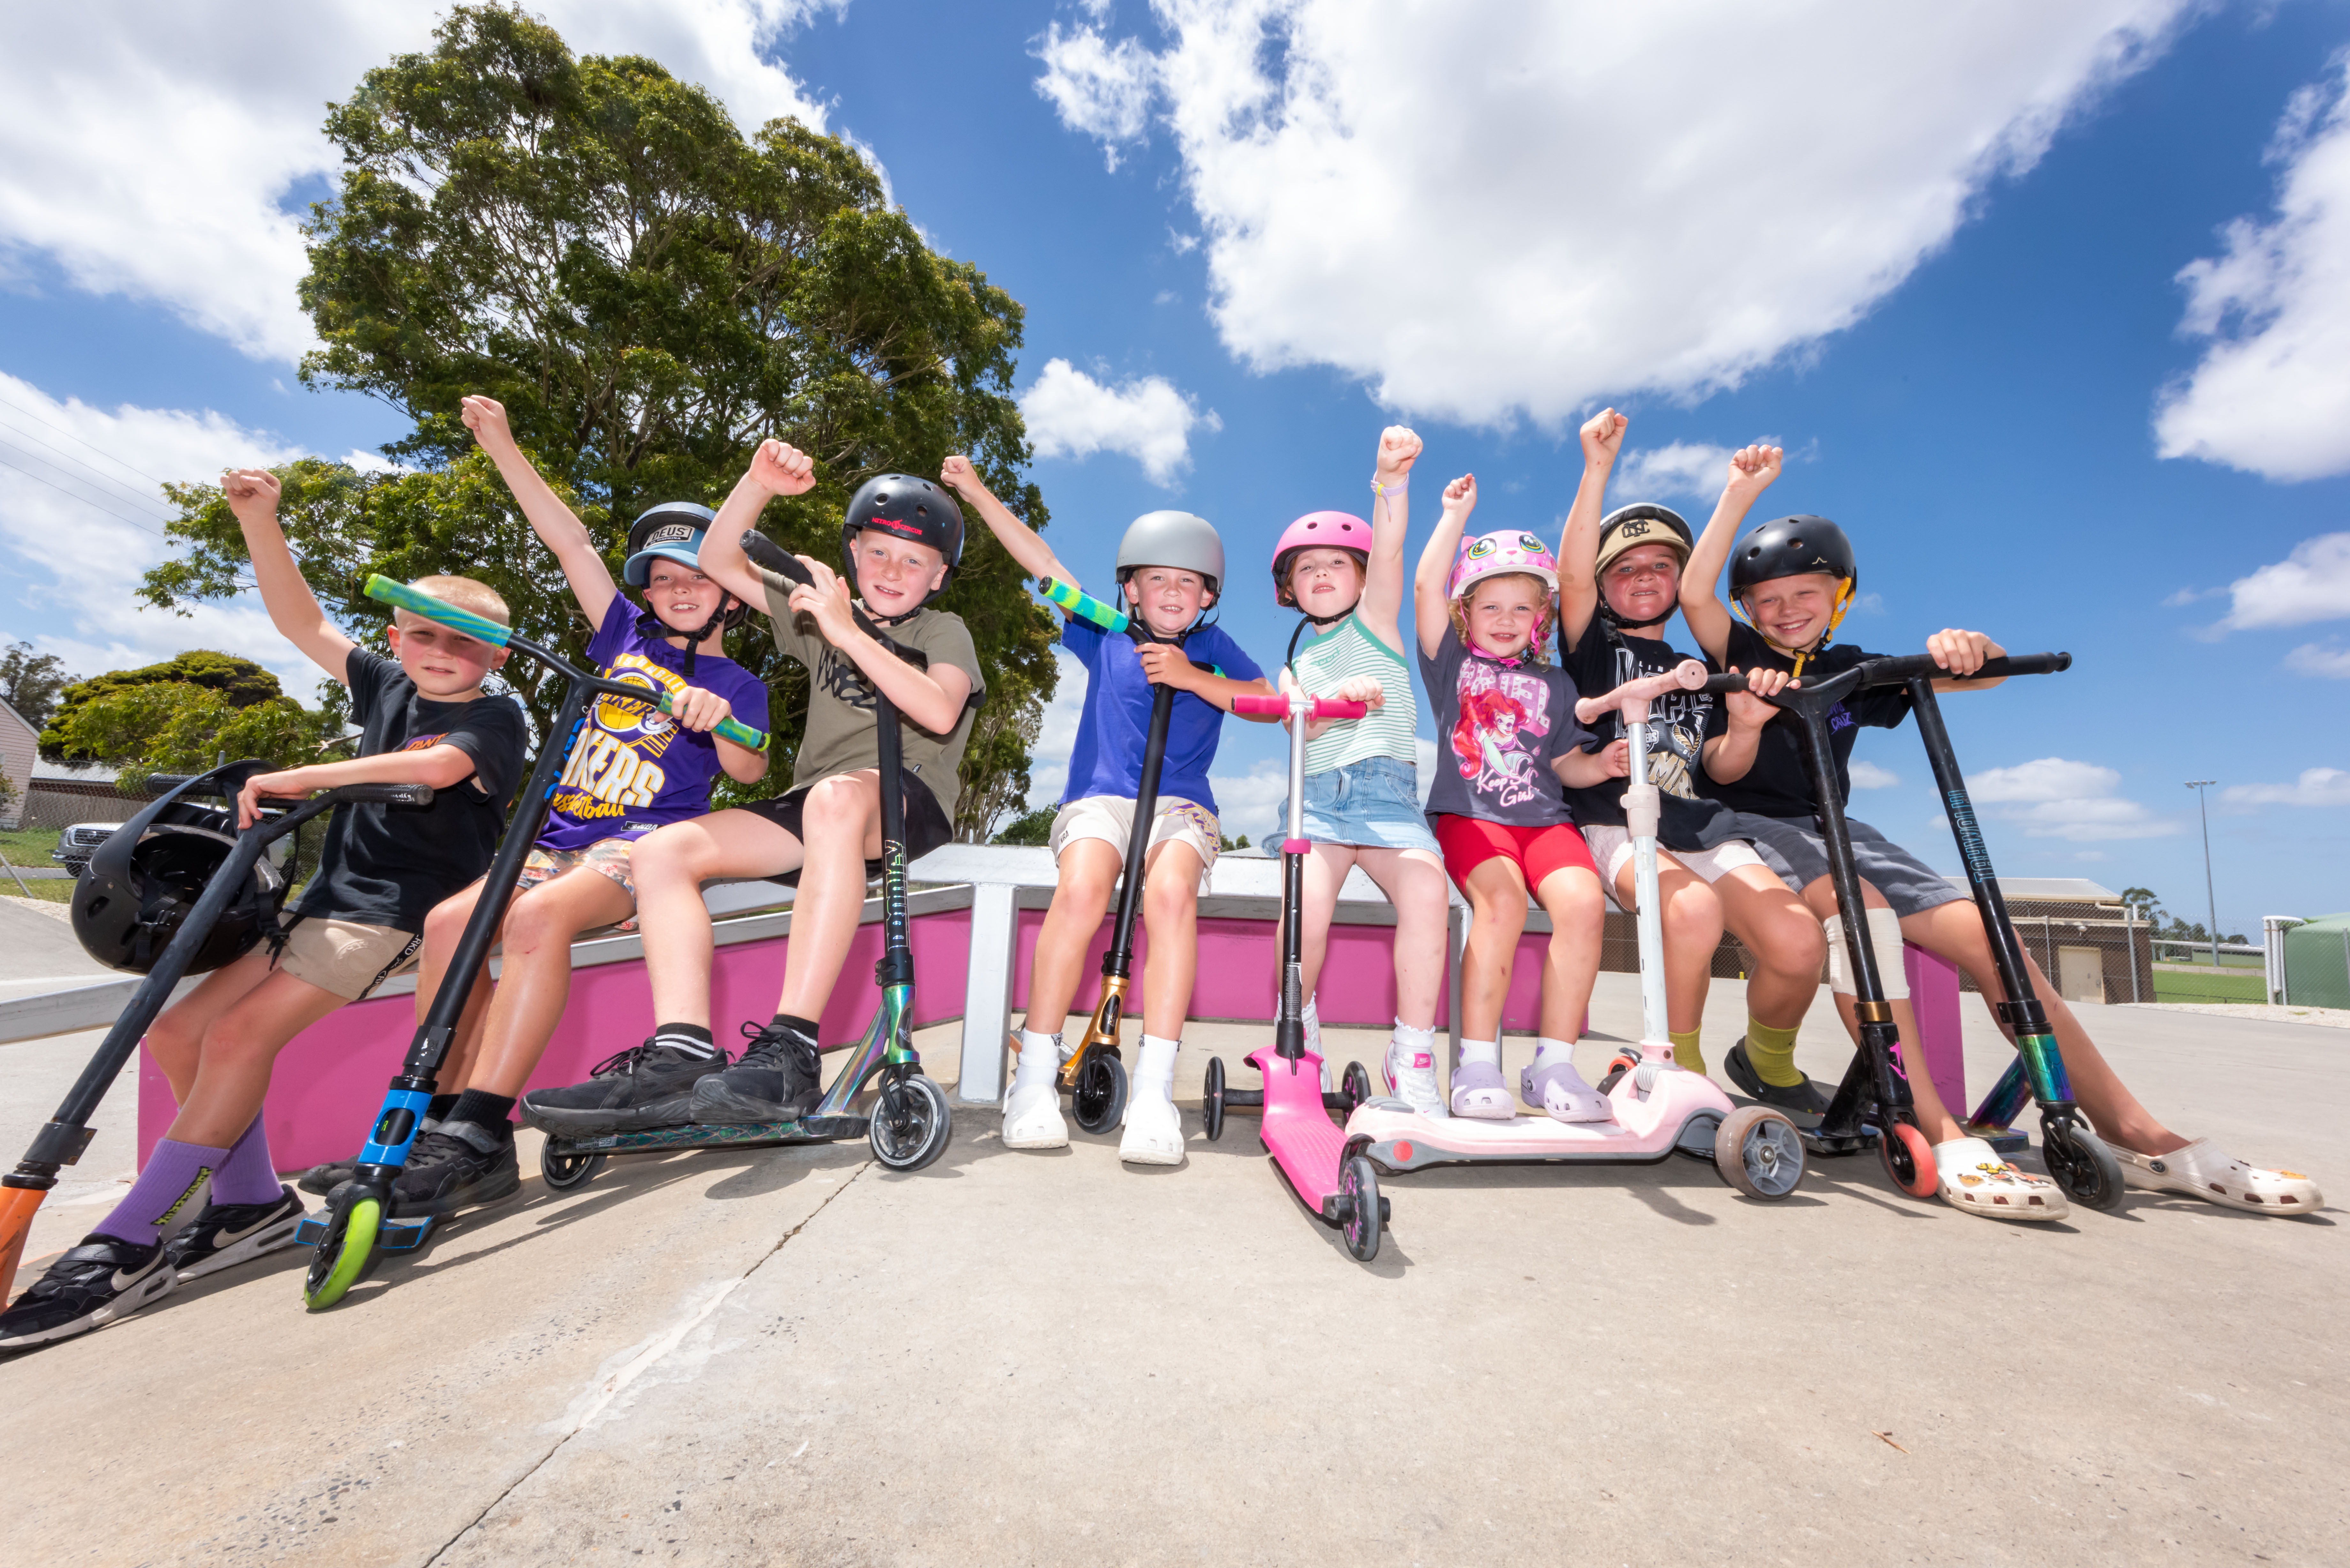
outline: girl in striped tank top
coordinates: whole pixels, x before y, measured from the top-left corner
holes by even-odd
[[[1445,1115],[1434,1057],[1434,1014],[1446,954],[1447,887],[1440,849],[1420,811],[1416,766],[1418,710],[1398,628],[1405,590],[1403,565],[1408,478],[1422,443],[1410,430],[1391,426],[1380,437],[1373,483],[1375,524],[1336,511],[1311,513],[1289,525],[1275,547],[1273,568],[1278,602],[1304,615],[1280,673],[1283,687],[1371,705],[1361,720],[1315,722],[1308,728],[1302,817],[1313,847],[1305,866],[1303,981],[1309,1049],[1321,1052],[1314,994],[1341,884],[1357,864],[1388,896],[1398,916],[1393,957],[1397,1000],[1395,1031],[1384,1061],[1387,1087],[1425,1115]]]

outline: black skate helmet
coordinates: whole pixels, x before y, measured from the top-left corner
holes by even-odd
[[[1619,627],[1644,628],[1666,622],[1679,608],[1673,603],[1660,615],[1640,621],[1628,621],[1618,616],[1608,604],[1604,588],[1604,571],[1615,557],[1640,545],[1661,545],[1672,550],[1684,568],[1694,548],[1694,535],[1687,521],[1670,508],[1653,504],[1637,504],[1621,507],[1602,520],[1593,575],[1599,588],[1597,612],[1607,622]]]
[[[856,589],[855,541],[858,533],[869,527],[934,547],[942,556],[947,571],[937,592],[943,592],[952,580],[963,550],[964,521],[951,495],[929,481],[903,473],[884,473],[866,482],[852,497],[845,516],[842,533],[843,561],[852,592]]]
[[[233,812],[192,804],[183,797],[210,779],[232,794],[253,774],[273,771],[274,764],[257,760],[240,763],[184,784],[134,815],[99,847],[73,890],[71,923],[77,938],[92,959],[126,972],[144,974],[154,966],[229,855],[237,833]],[[274,927],[288,885],[278,867],[265,855],[213,924],[185,971],[192,976],[219,969],[245,954]]]
[[[669,559],[700,571],[699,547],[715,515],[710,509],[691,503],[668,502],[649,508],[630,527],[622,576],[625,585],[642,591],[649,588],[651,566],[656,559]],[[699,628],[685,632],[664,622],[650,607],[639,619],[638,631],[649,639],[678,635],[687,639],[682,672],[690,678],[694,674],[697,648],[714,632],[741,626],[750,613],[750,606],[723,592],[719,611]]]
[[[1797,514],[1754,525],[1733,547],[1729,565],[1730,594],[1742,617],[1744,597],[1754,587],[1766,582],[1800,575],[1825,574],[1842,579],[1827,628],[1812,649],[1783,651],[1809,655],[1825,649],[1856,594],[1857,575],[1855,554],[1849,539],[1836,524],[1817,515]]]

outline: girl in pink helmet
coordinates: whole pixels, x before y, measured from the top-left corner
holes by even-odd
[[[1385,1058],[1387,1085],[1425,1113],[1443,1114],[1436,1081],[1433,1025],[1446,954],[1447,896],[1440,851],[1420,814],[1417,776],[1418,714],[1399,634],[1408,479],[1422,443],[1410,430],[1392,426],[1380,437],[1373,482],[1375,523],[1338,512],[1315,512],[1293,522],[1275,545],[1273,570],[1278,602],[1304,615],[1281,673],[1283,687],[1371,705],[1361,720],[1315,722],[1307,731],[1302,815],[1313,848],[1305,867],[1303,981],[1308,1047],[1320,1053],[1318,1012],[1314,997],[1338,893],[1350,869],[1359,865],[1389,898],[1398,917],[1392,960],[1396,988],[1395,1027]]]
[[[1461,1047],[1451,1078],[1450,1109],[1456,1116],[1510,1119],[1517,1110],[1500,1067],[1501,1013],[1531,893],[1551,917],[1553,931],[1544,974],[1537,1056],[1521,1076],[1520,1094],[1527,1104],[1565,1122],[1607,1119],[1607,1101],[1576,1073],[1571,1055],[1597,973],[1604,901],[1597,871],[1561,792],[1626,774],[1624,742],[1586,753],[1580,742],[1591,738],[1573,719],[1575,686],[1547,657],[1559,576],[1551,552],[1533,534],[1511,528],[1460,542],[1477,497],[1473,476],[1463,475],[1445,489],[1441,519],[1420,559],[1414,585],[1420,670],[1439,721],[1440,754],[1426,809],[1447,870],[1471,903],[1473,919],[1461,966]]]

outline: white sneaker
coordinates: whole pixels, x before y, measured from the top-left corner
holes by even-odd
[[[1385,1080],[1390,1094],[1405,1101],[1416,1115],[1441,1119],[1450,1116],[1438,1079],[1433,1049],[1411,1050],[1391,1038],[1383,1064]]]
[[[1119,1155],[1121,1161],[1139,1164],[1171,1166],[1182,1163],[1185,1139],[1180,1110],[1174,1106],[1165,1085],[1136,1084],[1126,1110]]]
[[[1047,1073],[1035,1077],[1017,1073],[1003,1102],[1003,1144],[1010,1149],[1046,1149],[1063,1147],[1068,1144],[1067,1127],[1060,1107],[1056,1075]]]

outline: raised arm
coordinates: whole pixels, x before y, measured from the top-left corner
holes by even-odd
[[[941,479],[979,514],[1013,559],[1033,578],[1051,578],[1076,589],[1082,586],[1041,536],[1009,511],[983,484],[967,456],[957,454],[946,457],[941,471]]]
[[[1422,654],[1433,658],[1451,623],[1447,586],[1464,527],[1477,502],[1476,483],[1472,474],[1464,474],[1445,487],[1439,523],[1422,552],[1415,575],[1414,587],[1416,632]]]
[[[1732,616],[1719,592],[1721,575],[1742,523],[1756,499],[1779,475],[1783,457],[1782,448],[1755,444],[1731,454],[1725,489],[1682,574],[1679,599],[1684,618],[1704,652],[1718,662],[1725,657]]]
[[[926,671],[904,661],[857,625],[848,587],[831,568],[811,557],[797,556],[813,581],[793,587],[787,602],[790,612],[811,614],[826,639],[848,657],[905,717],[932,734],[943,734],[954,727],[971,694],[971,678],[964,670],[944,663]]]
[[[357,644],[327,617],[293,558],[276,513],[282,488],[277,477],[265,469],[230,471],[223,476],[223,490],[239,523],[262,599],[275,628],[337,681],[348,685],[347,656]]]
[[[1584,469],[1577,493],[1564,525],[1556,558],[1559,578],[1559,633],[1562,651],[1578,646],[1596,610],[1599,593],[1595,569],[1606,488],[1628,424],[1628,418],[1611,409],[1603,410],[1582,426],[1579,433],[1584,457]]]
[[[705,534],[697,552],[699,569],[736,598],[763,611],[767,604],[766,582],[743,551],[742,540],[771,497],[799,494],[813,487],[812,459],[785,443],[772,438],[760,443],[743,477],[735,485]]]
[[[1383,631],[1389,646],[1400,649],[1399,623],[1403,594],[1402,558],[1407,532],[1408,487],[1410,472],[1423,447],[1419,437],[1407,427],[1389,426],[1381,433],[1376,460],[1371,517],[1373,538],[1363,592],[1356,612],[1375,633]]]
[[[501,474],[533,530],[556,558],[575,597],[591,627],[599,627],[619,590],[601,555],[586,528],[533,466],[515,442],[503,404],[488,397],[474,395],[461,400],[461,418]]]

